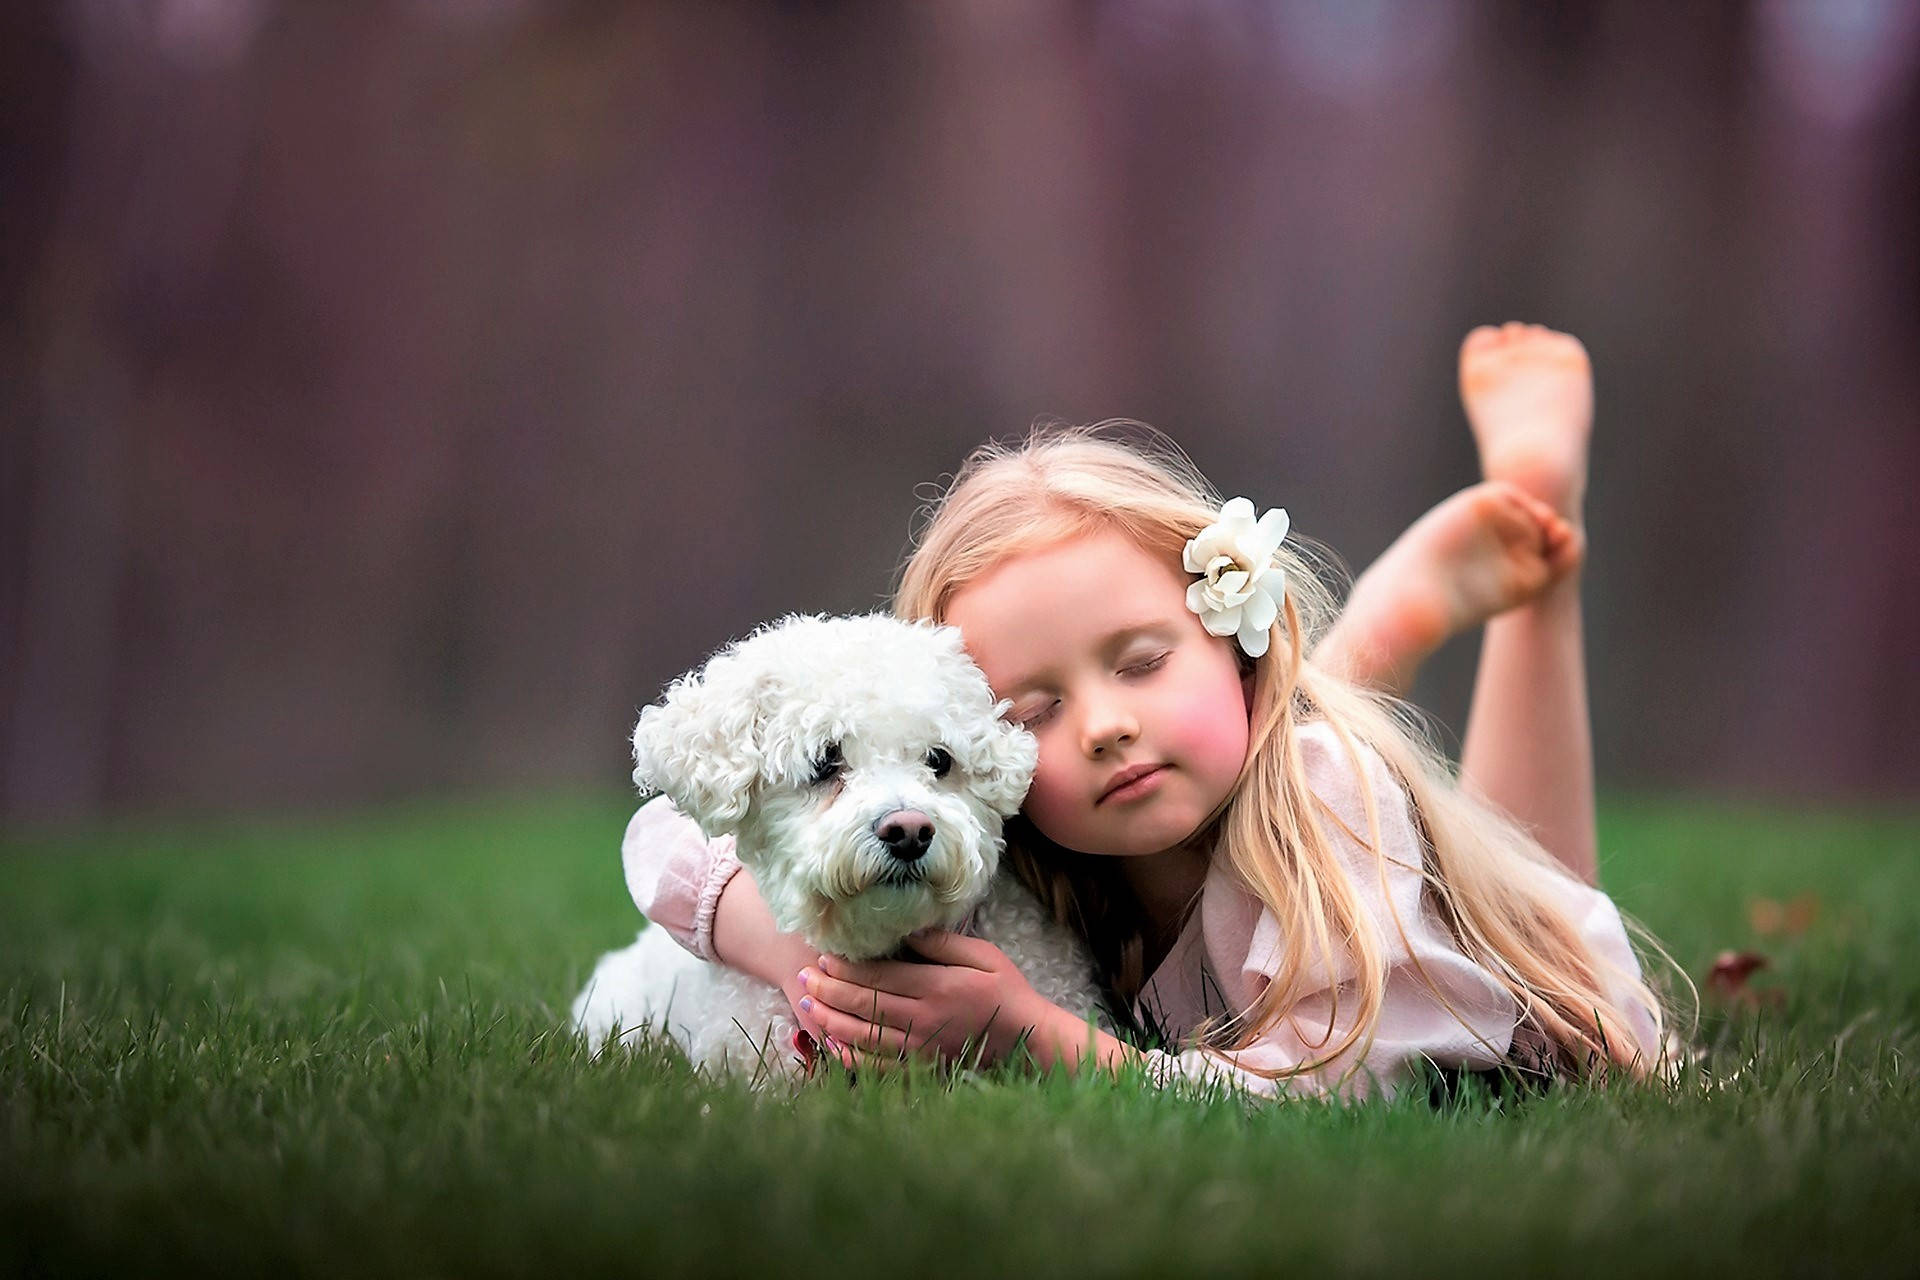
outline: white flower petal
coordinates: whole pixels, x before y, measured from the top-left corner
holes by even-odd
[[[1215,585],[1223,593],[1229,595],[1245,595],[1252,576],[1237,566],[1229,571],[1220,573],[1215,579]]]
[[[1240,626],[1242,610],[1237,606],[1221,610],[1210,611],[1201,615],[1203,626],[1210,634],[1217,636],[1230,636],[1235,634]]]
[[[1202,580],[1197,580],[1189,586],[1186,596],[1186,607],[1197,614],[1202,612],[1208,607],[1205,600],[1207,584]]]
[[[1275,565],[1261,573],[1254,583],[1254,589],[1261,591],[1270,596],[1278,604],[1283,598],[1285,591],[1285,572]]]
[[[1243,651],[1251,658],[1259,658],[1268,650],[1270,637],[1268,631],[1245,624],[1240,627],[1236,638]]]
[[[1226,526],[1237,533],[1241,528],[1253,525],[1255,520],[1255,510],[1250,500],[1243,497],[1236,497],[1225,502],[1221,508],[1219,524]]]
[[[1249,597],[1244,607],[1243,630],[1249,626],[1264,632],[1273,625],[1278,613],[1276,604],[1272,597],[1263,591],[1255,590]]]
[[[1271,509],[1261,517],[1256,527],[1258,538],[1257,545],[1262,551],[1261,560],[1268,559],[1284,540],[1290,526],[1289,518],[1285,509]]]

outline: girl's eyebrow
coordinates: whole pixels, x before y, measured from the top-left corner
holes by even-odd
[[[1132,640],[1146,634],[1172,630],[1171,620],[1156,617],[1117,628],[1099,639],[1097,646],[1102,652],[1113,652]]]
[[[1170,632],[1174,629],[1171,620],[1159,617],[1121,625],[1094,640],[1094,649],[1104,657],[1110,656],[1130,642],[1142,636],[1158,632]],[[1008,691],[1003,697],[1018,698],[1046,681],[1053,671],[1049,666],[1022,675],[1008,684]]]

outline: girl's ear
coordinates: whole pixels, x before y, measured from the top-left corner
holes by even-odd
[[[731,652],[722,652],[703,669],[676,680],[660,702],[643,710],[633,733],[634,782],[643,791],[664,793],[711,838],[735,831],[749,809],[763,762],[760,741],[762,722],[761,679]]]

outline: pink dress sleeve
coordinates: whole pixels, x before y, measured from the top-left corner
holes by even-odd
[[[668,798],[660,797],[641,806],[629,823],[621,846],[626,883],[637,907],[650,922],[666,930],[679,944],[705,960],[715,961],[712,932],[715,910],[723,889],[740,867],[731,835],[708,840],[693,821],[679,812]]]
[[[1300,743],[1310,787],[1330,811],[1316,815],[1341,856],[1362,908],[1375,922],[1388,967],[1381,1009],[1373,1038],[1304,1073],[1277,1082],[1258,1072],[1286,1071],[1319,1056],[1353,1025],[1350,983],[1358,970],[1343,954],[1332,972],[1310,957],[1306,994],[1289,1017],[1250,1047],[1230,1053],[1197,1049],[1149,1056],[1149,1066],[1164,1082],[1178,1078],[1232,1084],[1257,1095],[1339,1093],[1345,1096],[1389,1095],[1406,1082],[1419,1060],[1472,1070],[1496,1066],[1506,1057],[1518,1021],[1518,1007],[1497,979],[1462,953],[1423,890],[1423,850],[1407,797],[1377,754],[1361,747],[1364,782],[1330,728],[1319,722],[1301,729]],[[1284,940],[1276,917],[1222,868],[1215,867],[1205,885],[1198,914],[1206,970],[1218,987],[1219,1002],[1240,1011],[1251,1007],[1280,969]],[[1376,859],[1348,832],[1367,833],[1362,785],[1373,792],[1384,858]]]

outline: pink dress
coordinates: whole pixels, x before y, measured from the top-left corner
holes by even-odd
[[[1347,1096],[1392,1095],[1421,1061],[1470,1070],[1494,1067],[1507,1058],[1519,1020],[1519,1007],[1493,975],[1461,952],[1424,889],[1421,846],[1407,798],[1377,754],[1362,748],[1365,782],[1355,776],[1331,728],[1317,721],[1301,727],[1298,739],[1311,790],[1353,831],[1366,832],[1361,786],[1372,788],[1380,827],[1385,867],[1323,814],[1321,823],[1340,850],[1362,906],[1375,920],[1389,966],[1380,1016],[1363,1056],[1355,1048],[1315,1070],[1278,1083],[1256,1072],[1284,1070],[1317,1056],[1321,1043],[1336,1043],[1350,1023],[1353,1000],[1333,997],[1354,975],[1351,963],[1315,969],[1290,1017],[1248,1048],[1231,1053],[1196,1048],[1143,1055],[1157,1079],[1231,1083],[1256,1094],[1339,1092]],[[1275,916],[1217,866],[1178,940],[1144,986],[1135,1011],[1176,1045],[1209,1016],[1249,1008],[1279,970],[1283,939]],[[694,953],[712,961],[712,916],[723,887],[740,866],[729,838],[709,842],[664,799],[643,806],[628,826],[623,852],[628,884],[641,911]],[[1616,999],[1629,1009],[1624,993],[1639,971],[1618,911],[1607,896],[1566,876],[1545,872],[1597,958],[1614,970]],[[1649,1056],[1656,1047],[1652,1015],[1637,1010],[1634,1033]]]

